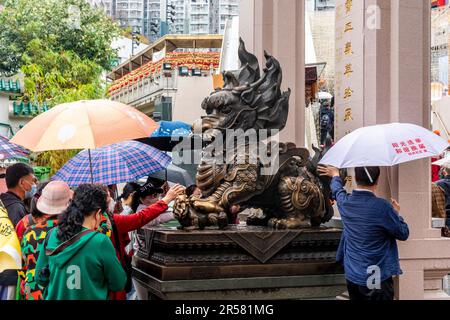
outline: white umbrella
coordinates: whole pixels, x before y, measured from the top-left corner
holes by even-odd
[[[392,124],[372,126],[358,129],[343,138],[326,153],[320,164],[333,166],[339,168],[349,168],[369,166],[390,166],[439,155],[450,146],[448,142],[432,132],[420,126],[409,124],[392,123]]]
[[[331,100],[333,96],[330,93],[326,92],[318,92],[318,99],[321,100]]]

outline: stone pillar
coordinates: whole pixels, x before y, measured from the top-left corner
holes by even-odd
[[[304,0],[240,0],[240,33],[249,51],[254,53],[258,57],[260,64],[264,64],[264,50],[279,60],[283,69],[283,91],[290,87],[292,91],[290,102],[289,118],[285,129],[281,132],[280,137],[281,142],[293,142],[300,146],[305,146],[305,80],[304,17]]]
[[[450,299],[442,291],[442,277],[450,271],[450,239],[440,239],[440,230],[431,229],[431,186],[430,159],[405,164],[399,167],[398,176],[398,187],[399,199],[402,204],[402,213],[410,227],[410,239],[406,242],[400,244],[400,255],[403,269],[405,273],[398,281],[399,299]],[[431,104],[430,93],[430,39],[431,35],[430,4],[427,0],[410,0],[406,1],[396,0],[391,2],[391,121],[396,121],[414,123],[430,129]]]
[[[430,2],[426,0],[365,0],[366,10],[364,84],[364,126],[394,122],[414,123],[430,129],[430,35]],[[386,170],[390,175],[385,174],[381,182],[381,195],[387,198],[391,196],[398,199],[402,207],[401,214],[410,226],[410,239],[406,242],[399,242],[401,266],[404,273],[397,281],[398,298],[403,300],[414,299],[450,299],[442,290],[442,277],[450,271],[450,239],[441,239],[439,230],[431,228],[431,193],[430,160],[427,159],[406,164]],[[369,27],[371,15],[376,7],[379,11],[379,19],[378,28],[373,29]]]

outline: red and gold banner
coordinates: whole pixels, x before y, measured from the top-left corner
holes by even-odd
[[[180,66],[186,66],[190,69],[210,70],[211,68],[218,69],[220,60],[220,53],[212,52],[206,53],[178,52],[166,53],[165,58],[156,62],[149,62],[119,79],[113,82],[108,91],[110,95],[121,89],[132,85],[141,79],[146,78],[151,78],[156,73],[160,73],[163,63],[170,63],[172,70]]]

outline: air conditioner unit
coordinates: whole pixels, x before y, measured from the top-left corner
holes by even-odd
[[[201,70],[196,68],[197,69],[192,69],[192,76],[196,76],[198,77],[202,76],[202,74]]]
[[[189,74],[189,68],[186,66],[183,66],[179,67],[179,75],[182,76],[188,76]]]

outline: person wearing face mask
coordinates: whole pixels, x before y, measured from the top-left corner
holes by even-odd
[[[37,191],[37,179],[32,168],[26,164],[22,163],[17,163],[7,168],[5,178],[8,191],[0,195],[0,199],[6,207],[9,217],[15,227],[22,218],[26,216],[28,212],[24,203],[24,199],[31,199]]]
[[[121,200],[122,208],[120,214],[127,215],[128,215],[134,212],[133,211],[131,207],[134,193],[140,188],[140,185],[136,183],[127,183],[123,189],[123,191],[120,197],[118,198]]]
[[[21,219],[28,214],[27,210],[24,203],[24,200],[33,196],[36,190],[36,186],[37,180],[31,167],[23,163],[17,163],[7,168],[5,178],[8,191],[0,195],[0,199],[7,211],[8,217],[15,228]],[[7,269],[0,273],[0,300],[13,300],[15,295],[15,290],[18,280],[18,270]]]
[[[111,234],[110,238],[116,250],[117,255],[127,273],[127,284],[125,290],[118,292],[111,292],[110,297],[111,300],[125,300],[128,293],[132,292],[131,275],[132,271],[131,264],[131,258],[139,247],[135,248],[133,244],[137,243],[136,231],[157,219],[167,211],[168,205],[179,196],[185,192],[185,187],[178,185],[174,185],[161,199],[158,195],[156,201],[150,201],[144,196],[143,191],[147,192],[145,186],[140,188],[134,192],[133,199],[139,194],[143,205],[142,210],[138,211],[133,210],[128,214],[114,214],[108,213],[108,221],[111,226]],[[132,209],[136,209],[140,205],[135,206],[131,205]],[[150,186],[146,184],[147,188],[152,189]],[[106,201],[112,201],[110,199]],[[132,236],[130,238],[130,232]]]
[[[43,253],[38,258],[35,275],[36,282],[45,289],[43,295],[46,300],[107,300],[109,291],[120,291],[124,289],[127,277],[117,257],[113,244],[107,236],[97,231],[102,218],[102,213],[107,210],[107,194],[101,186],[85,184],[78,187],[68,208],[62,214],[57,227],[50,231],[43,245]]]
[[[163,187],[155,187],[151,182],[147,182],[134,193],[131,205],[131,209],[135,212],[139,212],[152,205],[156,203],[162,199],[165,193]],[[165,223],[174,219],[174,215],[171,211],[167,211],[151,221],[149,224],[152,226],[156,226],[160,224]]]
[[[23,218],[18,223],[15,228],[19,241],[21,241],[25,232],[27,228],[35,224],[46,221],[45,215],[37,209],[37,202],[41,195],[43,190],[49,182],[48,180],[47,182],[39,183],[36,194],[32,198],[30,202],[30,213]]]

